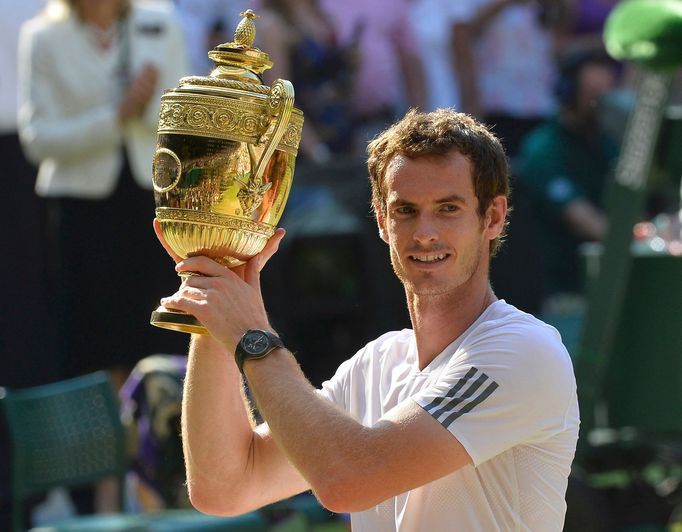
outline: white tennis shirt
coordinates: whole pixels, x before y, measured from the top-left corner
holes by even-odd
[[[557,330],[501,300],[494,303],[459,337],[421,371],[418,367],[415,338],[412,330],[390,332],[368,344],[353,357],[341,365],[332,379],[324,383],[319,393],[337,404],[365,426],[372,426],[401,401],[415,401],[455,436],[471,456],[473,463],[445,477],[389,499],[369,510],[351,514],[353,532],[417,531],[442,532],[463,531],[562,531],[566,507],[565,492],[578,436],[579,418],[575,379],[571,361]]]

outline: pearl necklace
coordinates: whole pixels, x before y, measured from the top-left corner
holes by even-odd
[[[112,23],[106,28],[102,28],[93,24],[86,24],[86,29],[89,36],[93,43],[101,49],[108,49],[113,43],[118,33],[118,24]]]

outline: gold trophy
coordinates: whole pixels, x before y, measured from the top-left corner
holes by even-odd
[[[303,122],[303,112],[293,107],[294,91],[290,81],[276,80],[271,87],[262,84],[261,73],[272,66],[268,55],[253,46],[256,31],[253,19],[258,18],[250,9],[243,13],[232,42],[221,44],[207,54],[216,66],[208,77],[193,76],[182,78],[177,88],[165,92],[161,99],[157,149],[153,161],[153,181],[156,212],[166,242],[182,258],[199,255],[207,256],[228,267],[239,265],[261,251],[272,235],[285,207],[291,185]],[[194,316],[159,306],[152,314],[150,322],[155,326],[190,333],[207,334],[206,329]]]

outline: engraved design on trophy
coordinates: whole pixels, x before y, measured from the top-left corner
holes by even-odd
[[[262,204],[263,196],[271,187],[273,183],[267,183],[263,185],[260,181],[254,180],[244,180],[237,176],[236,179],[243,185],[241,189],[237,194],[242,207],[242,211],[245,216],[249,216]]]
[[[181,257],[205,255],[228,267],[239,265],[260,252],[273,234],[285,206],[291,185],[303,122],[303,113],[294,107],[294,88],[288,80],[276,80],[271,87],[262,84],[261,73],[272,66],[268,55],[253,46],[256,28],[253,21],[259,17],[247,9],[235,32],[234,40],[220,45],[208,53],[216,66],[208,77],[192,76],[181,79],[177,88],[169,90],[162,96],[158,130],[158,144],[152,167],[156,215],[167,244]],[[160,307],[153,312],[150,320],[153,325],[178,331],[205,334],[206,330],[194,316]]]

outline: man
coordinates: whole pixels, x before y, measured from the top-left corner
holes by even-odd
[[[586,50],[576,50],[562,60],[556,92],[561,105],[558,115],[533,131],[522,144],[519,160],[520,177],[529,194],[530,203],[536,218],[540,247],[544,264],[545,294],[549,301],[570,294],[582,294],[582,286],[577,248],[581,242],[603,240],[607,229],[607,220],[602,208],[602,195],[606,179],[616,163],[618,152],[617,144],[606,135],[599,122],[600,101],[616,87],[616,71],[614,62],[603,53]]]
[[[268,321],[259,289],[259,272],[284,235],[279,229],[263,251],[240,270],[230,271],[203,256],[179,261],[176,270],[200,272],[205,277],[191,276],[176,294],[163,300],[163,305],[195,314],[212,334],[192,339],[183,408],[183,435],[190,496],[194,506],[207,513],[237,514],[312,488],[323,505],[336,512],[351,512],[353,531],[561,530],[565,510],[564,495],[578,432],[578,411],[571,362],[554,329],[496,299],[488,280],[489,263],[503,233],[507,211],[508,180],[506,159],[499,141],[485,128],[466,115],[443,109],[425,115],[413,110],[369,145],[369,168],[373,189],[373,203],[381,237],[389,246],[394,269],[404,286],[414,329],[387,333],[357,352],[318,392],[307,383],[292,354],[279,344]],[[254,428],[243,398],[240,364],[266,424]],[[267,333],[244,333],[257,328]]]

